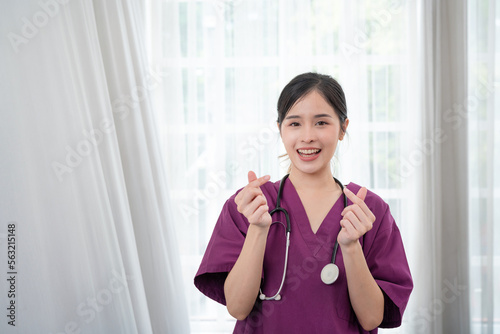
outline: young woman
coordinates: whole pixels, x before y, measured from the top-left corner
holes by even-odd
[[[227,200],[223,208],[195,279],[197,288],[209,297],[227,306],[229,313],[238,319],[233,333],[376,333],[378,327],[399,327],[413,286],[399,230],[386,203],[374,193],[353,183],[344,186],[332,176],[330,164],[339,140],[343,140],[349,122],[344,93],[339,83],[329,76],[313,73],[305,73],[294,78],[283,90],[278,101],[278,127],[291,164],[288,176],[277,182],[269,182],[270,176],[257,177],[251,170],[248,174],[248,184]]]

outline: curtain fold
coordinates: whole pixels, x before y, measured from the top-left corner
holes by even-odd
[[[460,115],[469,108],[469,97],[467,86],[467,0],[437,2],[436,17],[435,61],[436,69],[436,92],[435,109],[439,124],[443,131],[443,141],[439,148],[439,159],[434,167],[440,174],[437,186],[441,213],[434,218],[441,219],[440,253],[441,261],[440,297],[443,302],[442,320],[444,332],[469,333],[471,329],[469,310],[469,278],[468,201],[469,186],[468,177],[468,149],[467,122],[458,125],[449,119],[454,115]]]
[[[458,117],[462,117],[468,105],[467,76],[467,1],[432,1],[412,2],[416,18],[413,25],[411,52],[415,66],[411,75],[417,82],[417,89],[410,105],[414,108],[410,118],[415,127],[410,130],[410,140],[407,144],[405,154],[407,163],[403,172],[409,176],[405,180],[408,190],[418,199],[411,204],[411,216],[416,217],[411,227],[412,237],[408,239],[408,250],[415,286],[409,306],[406,330],[411,333],[470,333],[469,301],[468,234],[468,168],[467,123],[452,121]]]
[[[180,263],[175,240],[172,216],[167,209],[168,197],[165,186],[164,171],[155,131],[153,114],[150,99],[151,90],[155,89],[159,83],[147,71],[144,37],[144,10],[136,1],[93,1],[96,8],[96,18],[103,60],[113,105],[118,108],[113,109],[123,168],[141,268],[148,275],[143,277],[151,323],[155,333],[174,333],[187,332],[189,327],[178,325],[187,322],[187,310],[183,294],[183,285],[179,273]],[[165,315],[175,315],[178,321],[173,321],[171,317]],[[144,228],[143,222],[148,222],[148,228]]]
[[[178,254],[163,171],[149,96],[150,91],[160,80],[148,72],[145,56],[142,8],[132,1],[81,1],[63,2],[47,0],[11,3],[3,7],[0,26],[3,38],[0,48],[4,66],[0,68],[2,79],[0,93],[0,150],[2,157],[0,168],[0,227],[1,307],[15,303],[15,327],[2,320],[0,328],[1,333],[54,333],[76,331],[87,333],[189,333],[187,310],[180,282]],[[7,271],[7,236],[14,233],[16,242],[16,265],[11,269],[14,285],[3,278]],[[8,297],[6,291],[15,288],[15,297]]]
[[[439,46],[437,56],[437,63],[441,76],[438,80],[440,89],[435,92],[440,95],[440,101],[436,102],[436,107],[446,139],[441,143],[441,160],[439,165],[441,174],[440,191],[442,210],[441,245],[442,269],[441,298],[444,302],[443,319],[443,330],[455,333],[469,333],[471,329],[469,309],[469,236],[468,198],[469,188],[467,163],[469,158],[468,147],[467,122],[458,125],[450,121],[450,115],[462,115],[462,111],[469,109],[470,95],[467,88],[467,0],[438,2],[438,14],[442,23],[439,25],[437,42]]]

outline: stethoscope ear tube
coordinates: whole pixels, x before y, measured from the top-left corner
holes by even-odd
[[[285,215],[286,223],[286,245],[285,254],[284,269],[282,278],[280,286],[276,294],[271,297],[267,297],[260,288],[260,293],[259,298],[262,300],[278,300],[282,299],[280,294],[283,287],[286,276],[286,274],[288,259],[290,241],[290,237],[291,227],[289,216],[287,210],[281,207],[281,201],[283,189],[285,184],[285,180],[288,178],[289,174],[287,174],[281,179],[280,186],[278,192],[276,205],[275,209],[270,212],[271,217],[275,212],[281,212]]]
[[[344,204],[344,208],[348,207],[347,206],[347,197],[344,192],[344,187],[340,181],[334,177],[335,182],[339,185],[342,191],[342,193]],[[332,255],[331,263],[335,264],[335,260],[339,244],[337,238],[335,241],[333,254]],[[340,230],[341,230],[340,228],[339,232],[340,234]],[[338,239],[338,234],[337,237]]]
[[[277,301],[281,299],[281,295],[280,294],[283,287],[286,275],[287,266],[288,258],[288,253],[290,242],[290,233],[288,230],[286,233],[286,248],[284,265],[284,269],[281,283],[279,288],[277,292],[274,296],[270,297],[266,297],[266,295],[260,289],[260,294],[259,298],[262,300],[277,300]]]

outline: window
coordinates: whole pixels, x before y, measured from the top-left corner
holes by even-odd
[[[485,0],[473,0],[468,3],[469,84],[468,115],[456,121],[468,121],[469,133],[469,183],[470,193],[469,198],[470,290],[470,309],[473,333],[500,332],[500,292],[498,283],[500,279],[500,225],[500,180],[498,176],[500,169],[500,157],[499,153],[500,139],[499,127],[500,123],[500,93],[499,89],[500,77],[500,7],[497,2]]]
[[[191,284],[223,204],[235,191],[245,185],[247,170],[254,170],[258,175],[270,174],[273,180],[279,180],[287,168],[287,162],[277,159],[284,152],[276,124],[276,103],[282,87],[297,74],[308,71],[322,72],[337,78],[346,92],[350,122],[348,140],[342,143],[333,167],[337,176],[346,184],[351,181],[365,185],[376,192],[388,202],[397,221],[401,221],[402,209],[406,200],[402,187],[402,153],[409,134],[408,103],[407,95],[411,88],[407,79],[409,55],[408,9],[404,2],[385,0],[344,1],[306,0],[289,1],[199,0],[162,1],[161,6],[148,12],[150,33],[161,41],[151,48],[152,62],[160,65],[162,74],[178,84],[165,84],[156,94],[156,103],[163,110],[160,120],[171,194],[181,249],[184,276],[193,333],[214,333],[231,332],[235,322],[223,307],[204,296]],[[399,226],[404,235],[405,225]]]

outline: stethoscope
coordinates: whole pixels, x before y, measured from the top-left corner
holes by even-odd
[[[262,300],[280,300],[281,296],[280,294],[284,284],[286,275],[288,256],[290,241],[290,236],[291,226],[289,216],[287,210],[283,208],[280,204],[285,181],[289,177],[289,173],[282,178],[278,192],[277,200],[275,209],[270,212],[271,217],[275,212],[281,212],[285,215],[286,223],[286,244],[284,268],[283,274],[280,286],[276,294],[271,297],[267,297],[260,288],[260,294],[259,298]],[[324,266],[321,272],[321,280],[328,285],[333,284],[337,279],[339,275],[339,269],[335,262],[335,260],[339,244],[337,238],[336,238],[331,262]],[[347,198],[344,192],[343,193],[344,188],[341,182],[334,177],[335,182],[342,188],[344,203],[344,208],[347,207]]]

